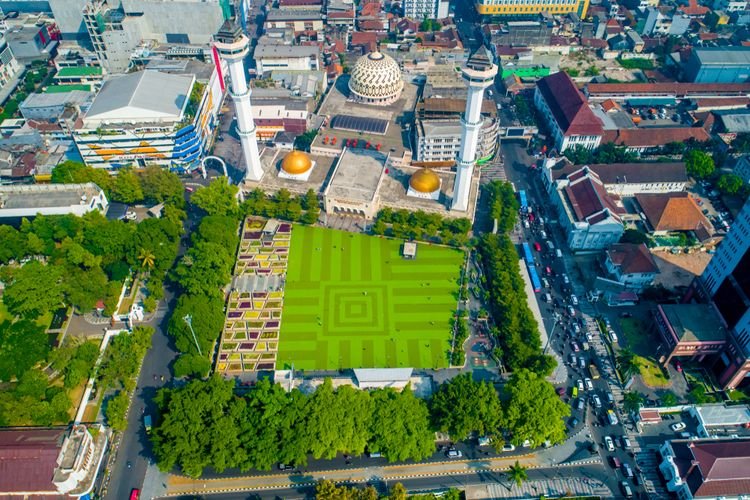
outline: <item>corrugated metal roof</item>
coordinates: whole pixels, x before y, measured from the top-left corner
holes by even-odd
[[[413,373],[413,368],[376,368],[372,369],[366,368],[362,369],[354,369],[355,376],[360,383],[390,382],[399,381],[408,381]]]
[[[723,48],[715,47],[707,48],[694,48],[693,52],[696,56],[702,65],[720,65],[724,66],[733,65],[746,65],[750,66],[750,47],[727,47]]]

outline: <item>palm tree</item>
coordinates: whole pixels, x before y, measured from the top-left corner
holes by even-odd
[[[640,373],[640,366],[635,354],[630,349],[622,349],[617,356],[617,363],[618,363],[620,372],[624,379],[628,379]]]
[[[526,471],[526,467],[520,465],[518,460],[516,460],[514,465],[511,466],[507,474],[510,480],[516,483],[520,487],[524,481],[528,480],[528,475]]]
[[[138,259],[141,263],[141,267],[147,270],[151,270],[154,266],[155,260],[155,255],[151,251],[147,249],[141,248],[138,255]]]

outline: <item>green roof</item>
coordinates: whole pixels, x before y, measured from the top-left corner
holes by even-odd
[[[67,85],[53,85],[46,87],[43,93],[65,93],[78,90],[85,91],[91,91],[91,86],[86,84],[71,84]]]
[[[71,77],[84,76],[101,75],[102,71],[101,67],[66,67],[59,70],[56,76],[59,77]]]

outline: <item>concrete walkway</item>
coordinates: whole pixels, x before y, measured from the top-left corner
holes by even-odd
[[[364,468],[317,471],[300,474],[275,474],[214,479],[194,479],[171,474],[166,477],[166,483],[162,482],[164,478],[150,468],[144,486],[144,499],[162,495],[171,496],[227,492],[279,489],[313,484],[322,479],[328,479],[337,482],[351,482],[356,483],[365,482],[376,478],[389,481],[409,478],[453,475],[480,472],[505,471],[518,460],[526,468],[536,468],[542,464],[534,454],[529,455],[498,458],[489,458],[485,460],[465,460],[415,464],[377,466]]]
[[[547,497],[578,496],[597,496],[605,498],[611,495],[611,491],[601,482],[586,478],[561,478],[557,477],[543,480],[525,481],[520,487],[516,484],[508,482],[506,478],[503,482],[492,482],[482,485],[474,485],[466,487],[465,494],[467,500],[480,499],[513,498],[511,499],[538,498],[542,495]]]

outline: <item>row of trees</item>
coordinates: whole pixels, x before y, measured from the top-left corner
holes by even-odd
[[[371,229],[375,235],[385,235],[397,238],[411,240],[415,239],[429,241],[457,246],[464,246],[468,241],[468,234],[471,228],[471,222],[464,218],[453,219],[449,218],[444,218],[438,214],[429,213],[419,210],[414,212],[403,209],[395,211],[387,207],[380,210]]]
[[[507,234],[515,226],[519,205],[510,183],[495,181],[487,186],[490,203],[491,213],[497,221],[498,234],[485,234],[479,239],[478,252],[485,272],[483,278],[484,284],[487,291],[488,307],[495,323],[493,330],[500,346],[496,349],[497,355],[502,358],[506,367],[512,371],[527,368],[544,375],[550,374],[556,365],[554,358],[541,354],[541,341],[537,323],[528,306],[524,283],[520,273],[518,252]]]
[[[516,445],[528,440],[540,444],[548,440],[555,444],[565,438],[564,418],[570,411],[541,376],[527,370],[518,370],[499,395],[490,383],[473,381],[470,374],[461,375],[444,384],[428,403],[416,398],[409,388],[399,393],[390,388],[362,392],[347,385],[334,389],[329,379],[309,396],[295,389],[288,393],[279,385],[263,380],[241,398],[234,393],[234,383],[215,376],[207,380],[194,380],[182,387],[161,390],[156,397],[161,416],[152,433],[155,454],[161,470],[170,470],[177,466],[190,477],[198,477],[207,466],[222,471],[231,467],[268,470],[277,462],[305,466],[310,455],[316,458],[332,458],[339,453],[360,455],[366,451],[382,453],[390,461],[423,460],[435,452],[434,429],[448,432],[455,439],[464,439],[473,432],[494,436],[496,445],[503,446],[505,436]]]
[[[213,352],[213,345],[220,333],[224,322],[224,287],[229,283],[237,247],[239,243],[237,218],[229,215],[208,215],[203,218],[192,236],[192,245],[177,265],[173,274],[183,293],[179,298],[169,322],[168,331],[175,341],[175,345],[182,354],[175,363],[174,369],[175,375],[179,377],[193,374],[205,377],[210,368],[209,353]],[[186,320],[189,315],[191,324]]]
[[[625,146],[616,146],[613,142],[608,142],[593,151],[580,145],[576,145],[566,150],[564,154],[570,161],[577,165],[581,165],[601,163],[603,164],[614,163],[624,163],[633,162],[638,160],[638,154],[633,152],[629,152]]]
[[[151,345],[154,329],[150,327],[135,327],[131,333],[123,332],[112,338],[108,346],[96,376],[100,391],[116,390],[115,394],[108,399],[105,409],[105,413],[109,426],[118,431],[126,430],[127,422],[126,416],[131,394],[135,387],[137,374],[143,358]]]
[[[464,497],[459,489],[451,489],[439,495],[432,494],[412,495],[408,495],[404,486],[400,483],[395,483],[387,496],[380,496],[377,490],[372,486],[368,486],[364,488],[351,487],[344,485],[338,485],[330,480],[323,479],[316,484],[315,499],[320,500],[405,500],[408,498],[412,500],[433,500],[439,498],[447,500],[460,500]]]
[[[179,177],[174,173],[157,165],[151,165],[140,171],[129,168],[119,170],[117,176],[110,175],[106,170],[89,167],[80,162],[66,161],[52,169],[52,183],[78,183],[93,182],[103,189],[111,200],[128,204],[146,201],[153,203],[165,203],[169,205],[169,210],[180,209],[184,207],[183,187]],[[167,210],[166,217],[171,217],[171,213]]]

